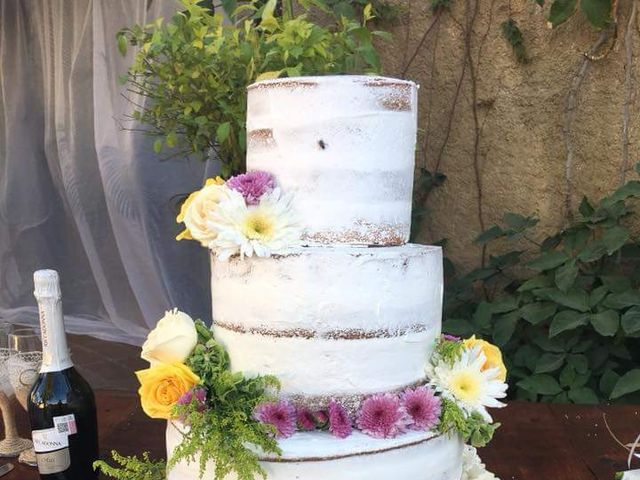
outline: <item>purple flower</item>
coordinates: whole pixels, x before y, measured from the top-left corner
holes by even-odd
[[[446,334],[443,333],[442,335],[442,339],[446,341],[457,342],[461,341],[461,338],[457,336]]]
[[[441,399],[437,397],[432,389],[423,386],[413,389],[407,389],[402,396],[402,403],[406,411],[411,418],[412,422],[410,428],[416,430],[428,430],[432,429],[438,424],[442,408]]]
[[[309,409],[303,407],[298,408],[296,413],[297,415],[297,423],[301,430],[314,430],[316,427],[316,422],[314,416]]]
[[[296,429],[296,409],[291,403],[283,400],[278,402],[266,402],[258,406],[253,416],[260,422],[274,426],[276,430],[276,437],[281,438],[287,438],[294,434]]]
[[[351,421],[346,410],[342,405],[332,399],[328,407],[329,417],[329,431],[336,437],[344,439],[352,434],[352,426]]]
[[[372,396],[365,400],[362,405],[357,420],[357,426],[365,434],[378,438],[392,438],[404,432],[411,422],[411,419],[404,408],[401,401],[397,395],[387,393]]]
[[[264,194],[269,192],[275,188],[275,179],[271,174],[263,171],[254,171],[243,174],[237,175],[229,179],[226,183],[228,187],[242,194],[246,201],[247,205],[257,205]]]
[[[207,393],[205,389],[201,387],[194,387],[181,396],[177,401],[177,405],[184,406],[190,405],[195,401],[198,407],[196,411],[203,412],[206,408],[206,397]]]
[[[324,428],[326,427],[328,422],[329,422],[329,414],[324,410],[319,410],[313,413],[313,414],[316,424],[319,428]]]

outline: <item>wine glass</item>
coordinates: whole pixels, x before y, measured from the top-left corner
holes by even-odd
[[[18,434],[10,398],[12,394],[12,387],[10,382],[8,362],[10,357],[9,340],[9,335],[13,330],[13,326],[5,322],[0,322],[0,409],[4,426],[5,433],[5,437],[0,443],[0,457],[17,457],[19,453],[32,446],[31,441],[19,437]]]
[[[23,328],[14,331],[8,335],[8,341],[10,353],[8,362],[10,382],[16,395],[17,400],[24,409],[27,410],[27,401],[32,388],[38,377],[40,367],[42,360],[42,347],[39,335],[33,329]],[[32,466],[38,465],[31,441],[27,440],[31,445],[20,454],[19,458],[19,462]]]

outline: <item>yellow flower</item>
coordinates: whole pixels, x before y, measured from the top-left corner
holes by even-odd
[[[463,370],[455,373],[451,378],[450,385],[451,392],[458,398],[465,402],[476,402],[482,393],[482,379],[471,371]]]
[[[465,347],[470,348],[480,346],[481,349],[486,358],[486,362],[482,369],[485,370],[492,368],[497,368],[499,372],[497,379],[503,382],[506,380],[507,374],[507,370],[504,364],[501,351],[498,347],[486,341],[480,339],[476,339],[475,335],[463,341]]]
[[[184,223],[190,206],[196,198],[205,188],[213,185],[220,186],[225,184],[225,181],[219,176],[207,179],[203,188],[191,193],[183,203],[180,212],[176,218],[177,223]],[[184,239],[191,240],[195,239],[192,234],[187,225],[187,228],[177,235],[176,240],[180,241]]]
[[[147,415],[152,418],[169,419],[173,418],[173,410],[179,398],[200,382],[200,378],[185,365],[180,363],[166,364],[160,363],[150,368],[135,372],[141,385],[138,391],[141,398],[142,408]]]

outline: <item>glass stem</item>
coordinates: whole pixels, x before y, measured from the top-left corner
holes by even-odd
[[[5,434],[5,439],[18,439],[18,434],[15,419],[13,412],[12,405],[10,400],[4,392],[0,392],[0,410],[2,414],[2,418],[4,426]]]

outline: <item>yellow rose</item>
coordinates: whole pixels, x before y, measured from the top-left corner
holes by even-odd
[[[210,230],[207,224],[208,215],[213,211],[218,203],[227,196],[228,189],[224,186],[225,182],[221,177],[207,179],[203,188],[190,194],[181,207],[180,212],[176,218],[177,223],[184,223],[186,228],[175,238],[179,241],[184,239],[195,240],[200,242],[203,246],[207,247],[210,240],[216,239],[217,233]]]
[[[138,391],[144,412],[151,418],[168,419],[173,418],[173,409],[179,399],[192,388],[200,382],[200,378],[196,375],[184,364],[176,363],[172,364],[160,364],[144,370],[137,371],[136,375],[141,385]]]
[[[149,334],[142,347],[141,357],[149,362],[152,366],[156,363],[181,363],[185,362],[197,344],[198,336],[193,319],[187,314],[176,309],[167,312],[158,322],[156,326]]]
[[[472,348],[479,346],[486,358],[486,362],[483,368],[485,370],[492,368],[497,368],[499,371],[497,378],[502,382],[506,381],[507,371],[502,358],[502,353],[498,347],[486,341],[480,339],[476,339],[475,335],[463,341],[465,347]]]

